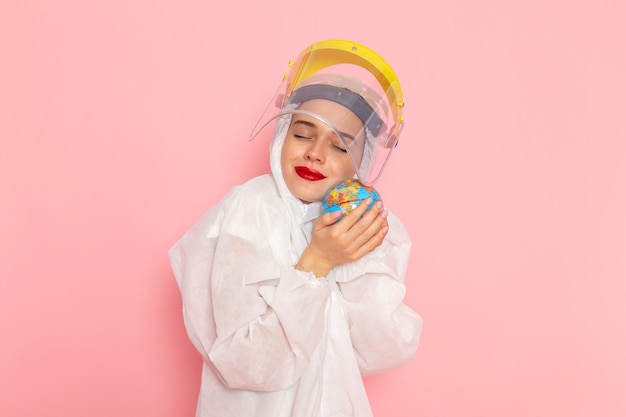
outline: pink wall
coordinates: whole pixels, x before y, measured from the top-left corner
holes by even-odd
[[[213,203],[232,186],[267,169],[267,141],[246,142],[248,134],[290,60],[305,44],[325,38],[350,38],[377,49],[394,65],[405,87],[407,128],[379,189],[391,209],[401,216],[415,241],[406,301],[423,315],[425,327],[419,356],[406,367],[366,380],[377,417],[626,416],[626,215],[626,100],[625,7],[621,1],[417,1],[377,2],[322,0],[304,5],[287,1],[225,2],[218,12],[207,0],[28,1],[0,4],[0,337],[0,415],[13,417],[58,416],[193,416],[201,362],[184,334],[179,295],[166,258],[167,248]]]

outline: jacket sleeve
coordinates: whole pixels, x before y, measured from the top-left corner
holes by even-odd
[[[422,328],[422,319],[417,313],[403,303],[406,290],[404,280],[412,243],[400,221],[390,213],[389,218],[390,232],[380,247],[357,262],[345,265],[338,269],[335,276],[340,288],[350,328],[351,338],[361,373],[365,375],[382,372],[398,366],[413,358],[417,350]]]
[[[265,391],[282,390],[294,384],[308,366],[311,355],[318,345],[324,330],[324,311],[331,292],[326,280],[318,280],[311,274],[295,270],[291,265],[285,266],[276,260],[267,235],[253,227],[235,228],[224,225],[225,209],[213,209],[170,250],[171,263],[180,287],[183,300],[183,314],[188,335],[205,360],[217,373],[226,386],[232,388]],[[230,219],[227,224],[241,224],[237,219]]]

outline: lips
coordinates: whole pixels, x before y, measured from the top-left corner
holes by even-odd
[[[297,166],[296,165],[295,170],[298,176],[304,179],[311,181],[317,181],[322,180],[326,178],[327,177],[317,171],[309,169],[308,167],[302,166]]]

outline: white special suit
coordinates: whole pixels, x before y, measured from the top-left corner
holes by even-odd
[[[283,179],[280,164],[280,154],[290,119],[289,114],[279,119],[270,150],[271,174],[262,175],[234,188],[215,206],[209,210],[169,251],[170,261],[182,295],[184,321],[190,339],[204,359],[201,387],[196,413],[197,417],[364,417],[372,415],[361,376],[387,370],[404,363],[415,355],[422,326],[421,317],[402,303],[405,292],[404,279],[411,243],[404,227],[394,215],[389,213],[389,232],[381,246],[358,261],[334,267],[325,279],[317,279],[312,273],[299,271],[293,267],[310,240],[313,220],[321,214],[321,203],[305,205],[290,194]]]

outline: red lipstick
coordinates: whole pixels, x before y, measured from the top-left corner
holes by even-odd
[[[326,176],[315,170],[312,170],[305,166],[297,166],[296,165],[295,170],[298,176],[304,179],[311,181],[317,181],[322,180],[326,178]]]

